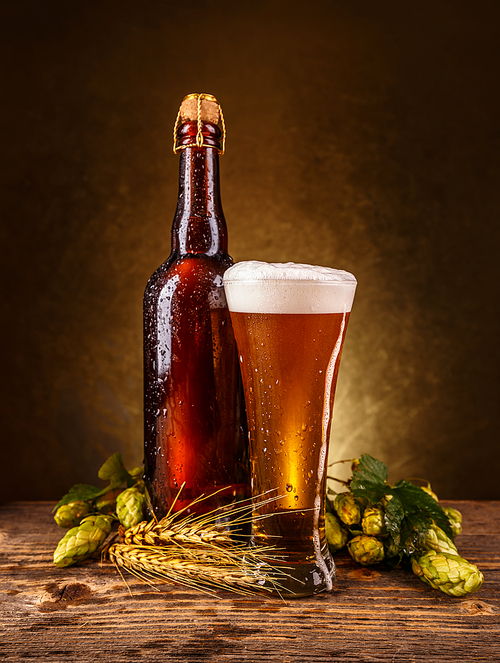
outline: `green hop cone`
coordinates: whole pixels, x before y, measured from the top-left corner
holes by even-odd
[[[454,537],[460,534],[462,530],[462,514],[457,510],[450,507],[447,507],[443,509],[450,523],[450,526]]]
[[[433,523],[432,527],[427,531],[424,539],[421,545],[417,546],[426,551],[432,550],[441,553],[446,553],[454,555],[459,555],[456,547],[452,540],[447,536],[443,530],[434,523]]]
[[[144,495],[136,488],[132,487],[121,492],[117,498],[116,508],[116,512],[119,520],[125,529],[133,527],[143,520]]]
[[[108,535],[111,529],[112,518],[104,515],[93,515],[84,518],[78,526],[70,529],[59,543],[54,553],[53,562],[55,566],[63,568],[77,563],[92,555],[104,542]]]
[[[92,507],[85,501],[75,501],[61,506],[57,510],[54,519],[58,526],[62,528],[70,528],[75,527],[92,511]]]
[[[325,513],[325,527],[326,537],[330,551],[335,552],[341,549],[346,545],[348,538],[348,533],[341,524],[337,517],[331,513]]]
[[[361,523],[364,534],[371,536],[384,537],[387,535],[387,531],[384,520],[384,511],[381,507],[376,506],[372,507],[367,507],[364,511]]]
[[[450,596],[459,597],[475,592],[480,588],[483,582],[483,575],[476,566],[459,556],[446,553],[439,553],[435,551],[429,551],[422,556],[412,558],[412,571],[424,582],[433,588],[441,591]]]
[[[352,493],[347,492],[338,494],[334,497],[333,505],[336,512],[341,521],[348,526],[357,525],[361,520],[361,510]]]
[[[384,558],[384,549],[383,542],[373,536],[361,535],[355,537],[348,542],[348,550],[351,556],[355,561],[364,566],[367,566],[381,562]]]

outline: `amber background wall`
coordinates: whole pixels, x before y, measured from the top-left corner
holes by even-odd
[[[53,499],[75,482],[93,482],[102,460],[120,450],[131,467],[142,461],[142,293],[148,277],[170,252],[170,227],[177,196],[177,159],[171,152],[171,129],[183,94],[199,91],[215,94],[222,103],[228,128],[228,148],[221,164],[224,204],[233,258],[312,262],[349,269],[360,283],[343,358],[335,412],[331,458],[354,457],[365,450],[389,463],[392,477],[426,476],[443,498],[500,498],[499,469],[499,134],[499,5],[495,2],[373,0],[288,2],[81,0],[13,0],[0,5],[2,245],[2,301],[1,486],[4,499]]]

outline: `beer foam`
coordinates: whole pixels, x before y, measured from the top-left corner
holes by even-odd
[[[278,313],[345,313],[351,310],[357,282],[354,276],[349,272],[326,267],[294,263],[268,263],[256,261],[243,261],[229,268],[224,275],[224,286],[229,308],[233,312]]]

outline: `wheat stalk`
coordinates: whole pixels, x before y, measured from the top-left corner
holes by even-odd
[[[191,509],[193,505],[213,495],[206,497],[202,495],[179,512],[172,513],[172,507],[164,518],[158,522],[154,520],[147,522],[143,521],[134,527],[127,530],[120,528],[120,542],[130,545],[148,545],[157,546],[176,545],[184,549],[188,547],[204,547],[207,553],[211,549],[215,549],[219,555],[239,556],[244,555],[247,559],[254,554],[244,541],[237,541],[233,536],[242,537],[241,531],[234,527],[247,524],[253,520],[269,517],[273,514],[257,514],[256,510],[274,501],[280,497],[275,497],[253,500],[243,500],[224,507],[219,507],[205,514],[198,514],[194,513],[184,514],[187,509]],[[266,548],[260,547],[258,555],[259,561],[280,551],[273,547]],[[221,515],[230,519],[232,531],[230,535],[226,524],[220,522]]]
[[[272,514],[255,514],[257,509],[279,498],[262,495],[260,500],[243,500],[224,507],[220,507],[204,514],[184,513],[195,504],[212,496],[202,495],[180,511],[173,513],[173,504],[165,517],[160,521],[142,522],[129,530],[119,529],[120,541],[109,548],[108,555],[119,571],[123,568],[141,580],[154,587],[154,582],[174,582],[206,591],[210,589],[224,589],[239,593],[252,594],[261,590],[281,592],[279,580],[287,577],[279,567],[273,567],[268,562],[277,557],[278,549],[271,547],[249,548],[244,541],[235,541],[228,532],[226,526],[220,522],[222,516],[229,518],[232,526],[244,525],[254,519],[268,517]]]
[[[155,520],[148,522],[143,521],[133,528],[123,531],[122,537],[125,544],[135,544],[139,545],[148,544],[153,546],[168,544],[193,545],[213,545],[224,546],[235,545],[235,541],[224,531],[216,527],[204,526],[198,523],[193,524],[180,522],[176,523],[169,519],[165,522],[161,520],[158,524]]]
[[[258,565],[252,562],[246,563],[242,561],[238,564],[229,559],[217,558],[199,551],[197,556],[175,554],[170,550],[163,547],[140,545],[115,544],[110,547],[108,554],[112,562],[153,587],[155,582],[176,583],[204,591],[218,589],[244,594],[252,594],[262,591],[280,591],[281,587],[277,581],[270,581],[270,576],[265,570],[266,565]]]

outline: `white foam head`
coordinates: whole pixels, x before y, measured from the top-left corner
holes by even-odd
[[[246,261],[235,264],[224,273],[224,287],[229,309],[234,312],[283,313],[343,313],[351,310],[357,283],[355,278],[350,272],[324,267],[293,263],[267,263],[256,261]]]

